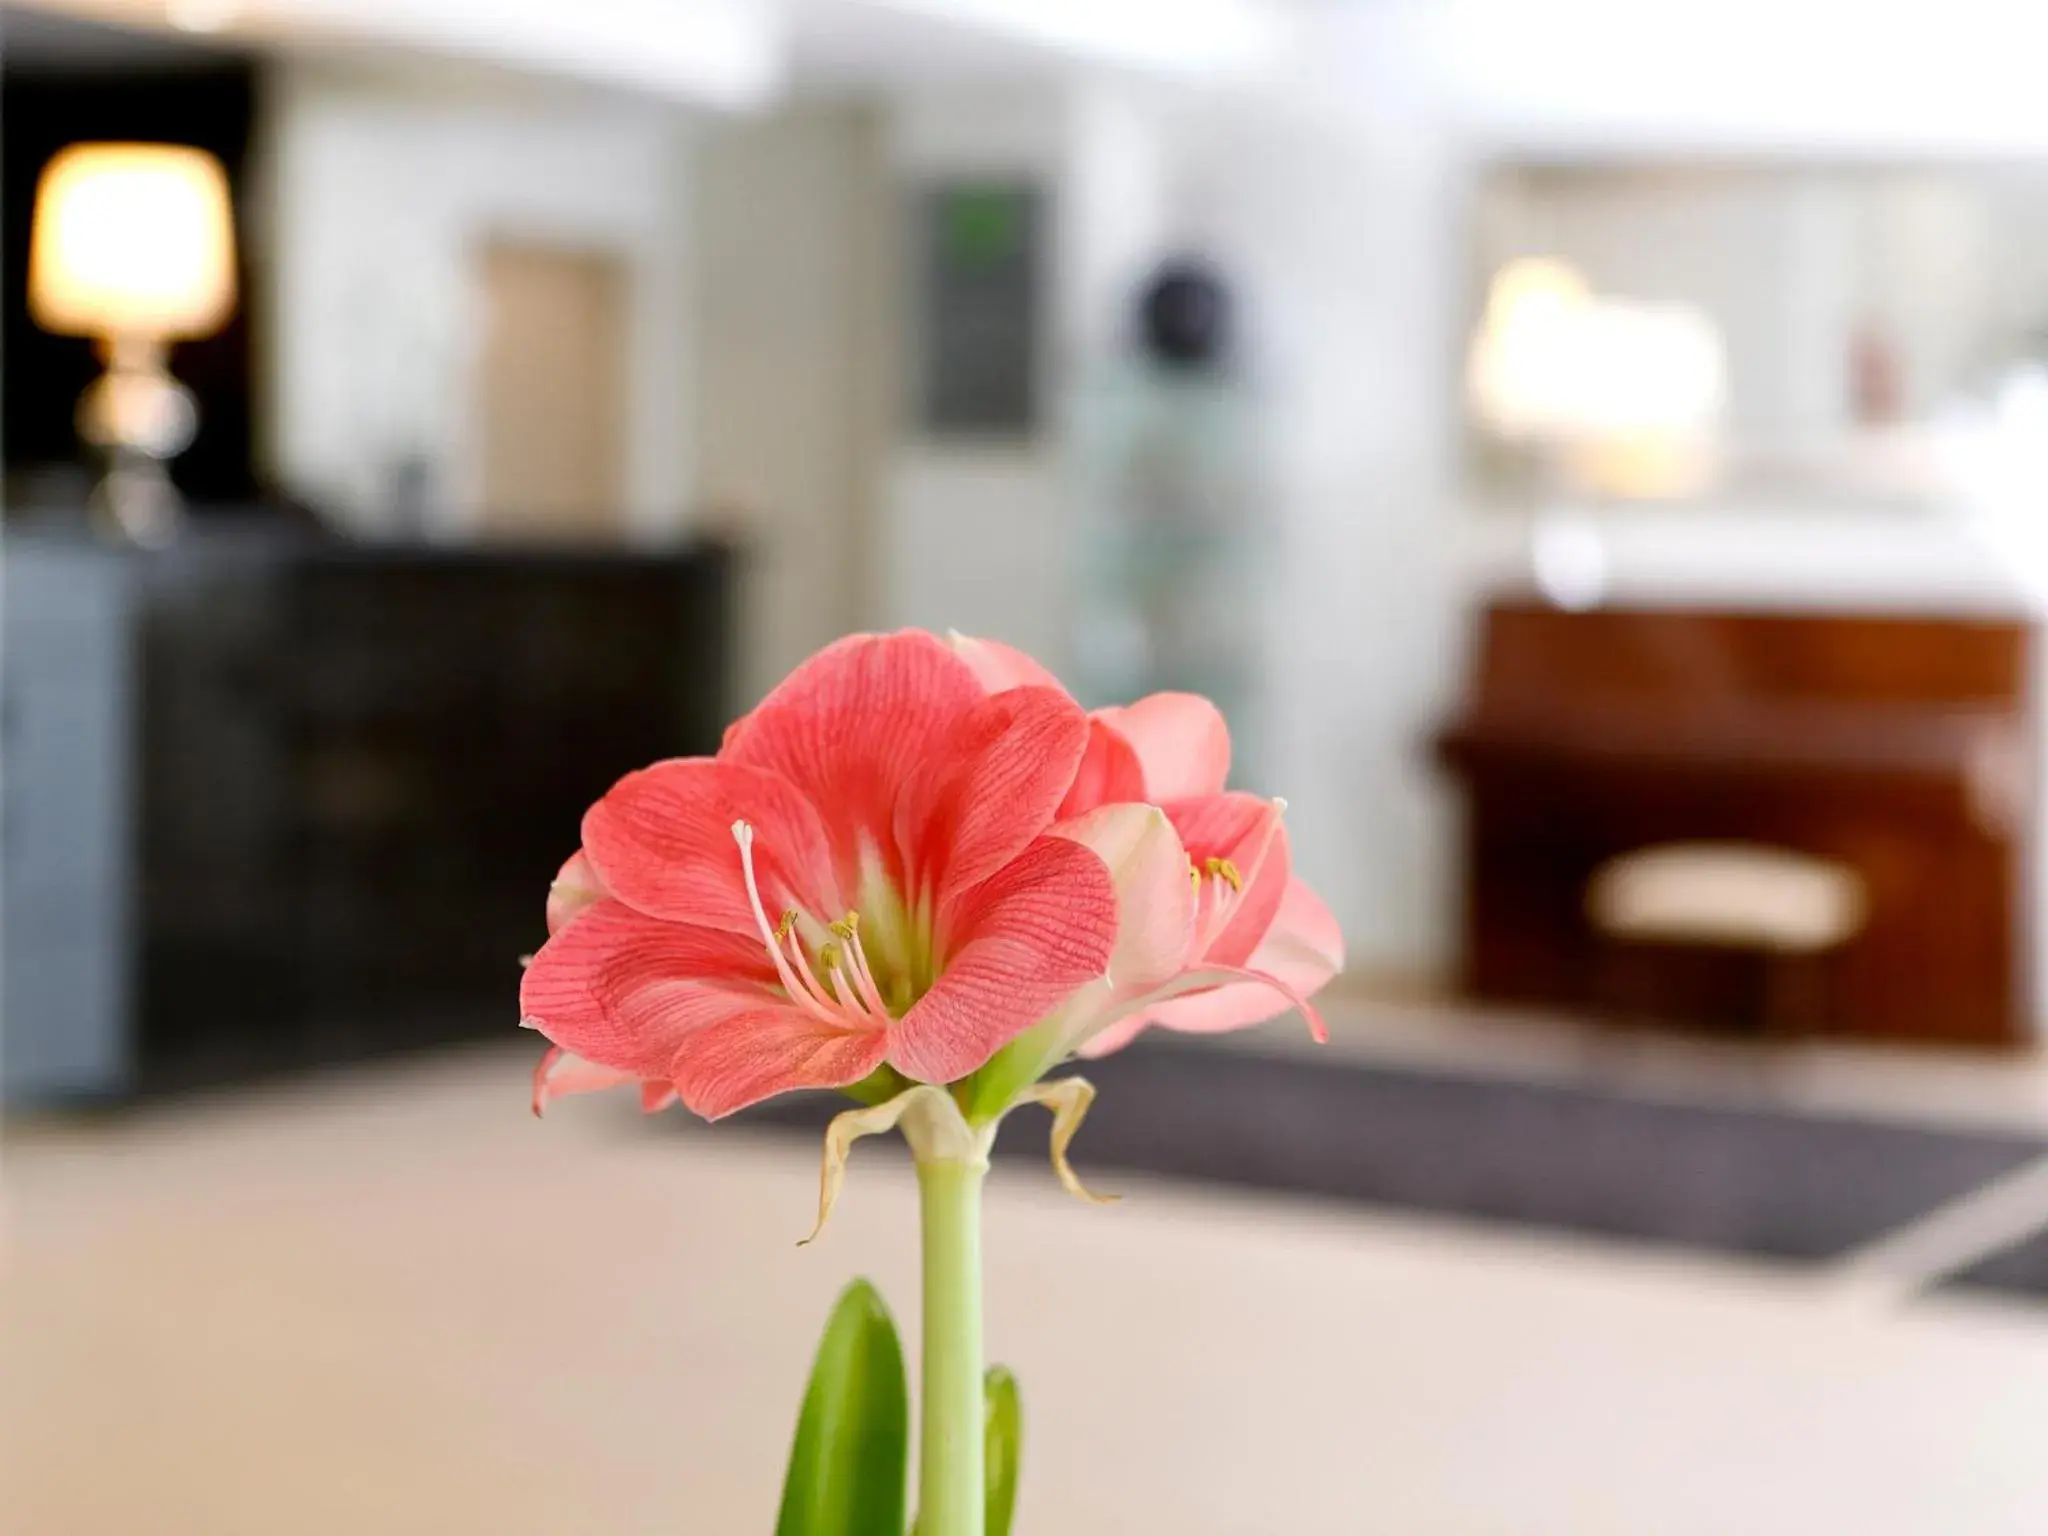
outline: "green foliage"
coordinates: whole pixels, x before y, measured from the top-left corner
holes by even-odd
[[[874,1286],[864,1279],[851,1283],[840,1296],[821,1339],[799,1417],[776,1530],[778,1536],[901,1536],[905,1528],[908,1481],[909,1401],[902,1352],[891,1316]]]
[[[993,1366],[985,1375],[986,1536],[1008,1536],[1015,1509],[1021,1441],[1021,1405],[1016,1379],[1005,1366]]]

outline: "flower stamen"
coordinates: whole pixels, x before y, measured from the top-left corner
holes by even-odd
[[[1277,837],[1277,828],[1260,843],[1257,857],[1248,876],[1230,857],[1215,855],[1205,857],[1198,866],[1191,856],[1189,863],[1196,903],[1195,928],[1198,951],[1204,952],[1215,943],[1227,926],[1248,886],[1258,879]],[[1285,808],[1285,801],[1274,800],[1271,804],[1271,816],[1276,823]]]
[[[754,830],[744,819],[733,823],[731,830],[740,849],[745,883],[752,911],[780,978],[791,999],[822,1020],[839,1023],[836,1012],[819,1002],[811,990],[803,985],[777,939],[777,928],[769,923],[759,890],[753,856]],[[800,947],[797,951],[797,967],[803,969]]]
[[[1196,928],[1200,946],[1204,951],[1220,936],[1243,893],[1245,880],[1238,866],[1228,857],[1208,856],[1198,868],[1190,859],[1190,868],[1196,899]]]
[[[835,936],[820,947],[815,971],[806,957],[801,937],[796,931],[801,915],[794,907],[785,912],[779,924],[770,925],[759,889],[753,855],[754,829],[742,819],[731,828],[740,850],[749,902],[759,930],[784,987],[793,1002],[821,1020],[843,1028],[886,1026],[891,1020],[867,974],[856,933],[857,915],[827,926]],[[845,983],[836,990],[819,977],[820,971]]]
[[[848,962],[846,973],[855,992],[871,1014],[885,1021],[892,1017],[882,998],[858,934],[858,912],[849,911],[842,925],[834,925],[835,932],[843,925]]]
[[[823,977],[815,970],[806,954],[801,936],[793,932],[781,933],[781,950],[801,985],[806,998],[820,1009],[836,1018],[843,1010],[843,1005],[835,990],[827,982],[834,960],[833,946],[828,942],[819,953],[818,968],[827,974]]]

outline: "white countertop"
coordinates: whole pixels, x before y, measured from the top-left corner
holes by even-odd
[[[522,1053],[491,1052],[183,1104],[100,1124],[10,1127],[0,1352],[0,1525],[75,1536],[321,1536],[325,1533],[737,1533],[767,1529],[809,1352],[832,1295],[851,1273],[873,1273],[903,1319],[915,1315],[914,1196],[898,1147],[862,1143],[842,1208],[818,1245],[797,1249],[815,1198],[813,1149],[799,1140],[747,1130],[655,1135],[614,1102],[574,1101],[537,1125],[525,1115]],[[1026,1400],[1026,1472],[1019,1535],[1316,1536],[1577,1533],[2034,1533],[2048,1520],[2048,1309],[1935,1300],[1892,1311],[1843,1299],[1810,1272],[1658,1254],[1355,1209],[1101,1177],[1128,1197],[1109,1211],[1072,1203],[1039,1171],[1004,1166],[990,1195],[991,1351],[1018,1369]],[[1025,1113],[1005,1134],[1037,1138],[1045,1122]]]
[[[1605,556],[1606,603],[1928,613],[2022,617],[2039,613],[2048,597],[2048,509],[2043,509],[2038,532],[1952,510],[1805,508],[1794,505],[1643,506],[1587,510],[1561,508],[1540,521],[1593,531]],[[1539,520],[1525,512],[1472,507],[1462,517],[1461,565],[1470,591],[1532,587],[1531,541]]]

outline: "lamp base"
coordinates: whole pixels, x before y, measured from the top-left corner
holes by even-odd
[[[96,531],[107,540],[151,548],[162,548],[174,540],[183,522],[183,498],[170,479],[163,460],[117,448],[110,455],[108,467],[90,497],[88,508]]]
[[[181,520],[182,499],[168,476],[168,463],[188,446],[197,432],[197,410],[192,395],[167,372],[165,344],[148,339],[116,338],[102,345],[108,370],[88,388],[78,403],[77,420],[80,436],[105,453],[107,468],[90,501],[97,527],[110,538],[158,548],[174,538]]]

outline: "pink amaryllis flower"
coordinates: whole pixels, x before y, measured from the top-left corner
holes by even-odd
[[[1319,1040],[1326,1031],[1310,999],[1343,965],[1342,933],[1322,901],[1293,872],[1281,801],[1225,789],[1232,754],[1228,726],[1211,701],[1186,693],[1161,693],[1092,714],[1082,763],[1062,802],[1060,831],[1095,846],[1115,873],[1123,914],[1123,939],[1107,979],[1083,991],[1017,1050],[1021,1054],[1100,1056],[1123,1046],[1151,1023],[1200,1034],[1234,1030],[1299,1007]],[[1001,643],[955,635],[952,643],[993,697],[1060,686],[1035,660]],[[1162,918],[1175,904],[1165,887],[1169,878],[1187,884],[1185,926],[1177,947]],[[1139,807],[1158,806],[1154,821],[1146,822]]]
[[[1061,689],[1029,685],[989,694],[969,664],[933,635],[907,632],[843,640],[814,656],[729,731],[716,757],[670,760],[626,776],[584,818],[581,850],[564,868],[550,896],[550,936],[523,976],[522,1017],[555,1044],[536,1078],[536,1108],[554,1094],[638,1079],[650,1107],[674,1094],[711,1119],[788,1089],[853,1086],[887,1068],[914,1082],[955,1082],[1105,971],[1118,936],[1118,896],[1102,857],[1074,838],[1049,835],[1091,742],[1090,719]]]

